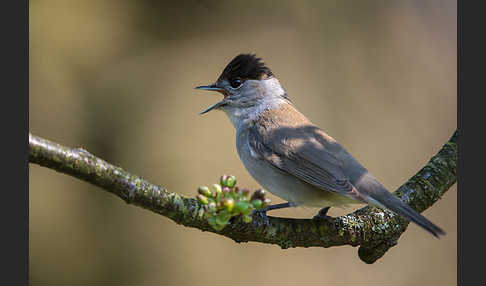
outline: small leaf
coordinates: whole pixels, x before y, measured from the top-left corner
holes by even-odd
[[[255,209],[261,209],[263,207],[263,203],[262,200],[258,199],[255,199],[251,201],[251,203]]]

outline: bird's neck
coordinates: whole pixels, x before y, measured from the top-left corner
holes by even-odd
[[[261,80],[259,83],[259,89],[263,93],[262,96],[255,100],[255,104],[243,108],[241,107],[229,107],[224,109],[225,112],[235,128],[237,129],[241,126],[246,125],[260,117],[265,111],[276,109],[280,109],[284,105],[290,104],[287,97],[286,92],[282,87],[277,78],[271,78],[266,80]]]
[[[224,110],[233,125],[238,130],[241,126],[245,126],[259,118],[264,112],[271,110],[276,110],[282,108],[280,107],[289,103],[283,98],[276,98],[269,100],[263,100],[258,104],[254,106],[243,108],[231,108]]]

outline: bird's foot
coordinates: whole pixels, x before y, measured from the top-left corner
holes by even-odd
[[[258,218],[257,222],[260,226],[262,221],[265,226],[269,226],[270,224],[269,220],[266,213],[268,211],[278,209],[285,208],[293,206],[294,205],[288,202],[286,203],[276,204],[268,206],[265,208],[261,210],[254,210],[253,215],[254,218]]]
[[[313,220],[326,220],[331,218],[331,217],[327,215],[328,210],[329,212],[330,207],[324,207],[326,208],[322,208],[313,218]]]
[[[255,222],[256,222],[258,226],[261,226],[262,224],[266,226],[269,226],[270,224],[267,214],[266,215],[267,210],[266,207],[265,209],[259,210],[254,210],[253,214],[253,218]]]

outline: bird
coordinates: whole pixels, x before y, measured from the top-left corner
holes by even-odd
[[[390,192],[336,140],[314,124],[295,107],[288,94],[272,71],[259,57],[251,53],[242,53],[233,58],[223,70],[216,82],[210,85],[196,86],[198,90],[216,91],[223,95],[223,99],[200,113],[205,114],[213,110],[223,111],[227,116],[236,130],[236,149],[240,159],[248,172],[263,188],[286,201],[285,203],[270,205],[263,212],[265,219],[267,211],[282,208],[300,206],[322,208],[314,218],[325,218],[330,207],[343,207],[353,204],[366,204],[383,209],[387,209],[418,225],[438,238],[446,232],[427,219]]]

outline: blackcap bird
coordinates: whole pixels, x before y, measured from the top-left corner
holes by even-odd
[[[386,208],[419,225],[437,237],[446,234],[443,230],[428,220],[391,193],[333,138],[315,125],[294,107],[287,93],[273,73],[260,59],[251,54],[239,54],[227,65],[215,83],[207,86],[200,86],[195,89],[216,91],[224,95],[223,99],[205,110],[201,114],[214,110],[224,111],[236,129],[236,146],[239,157],[252,177],[267,190],[288,202],[270,206],[264,211],[291,206],[321,207],[320,217],[324,215],[331,206],[343,206],[355,203],[365,203],[381,208]]]

